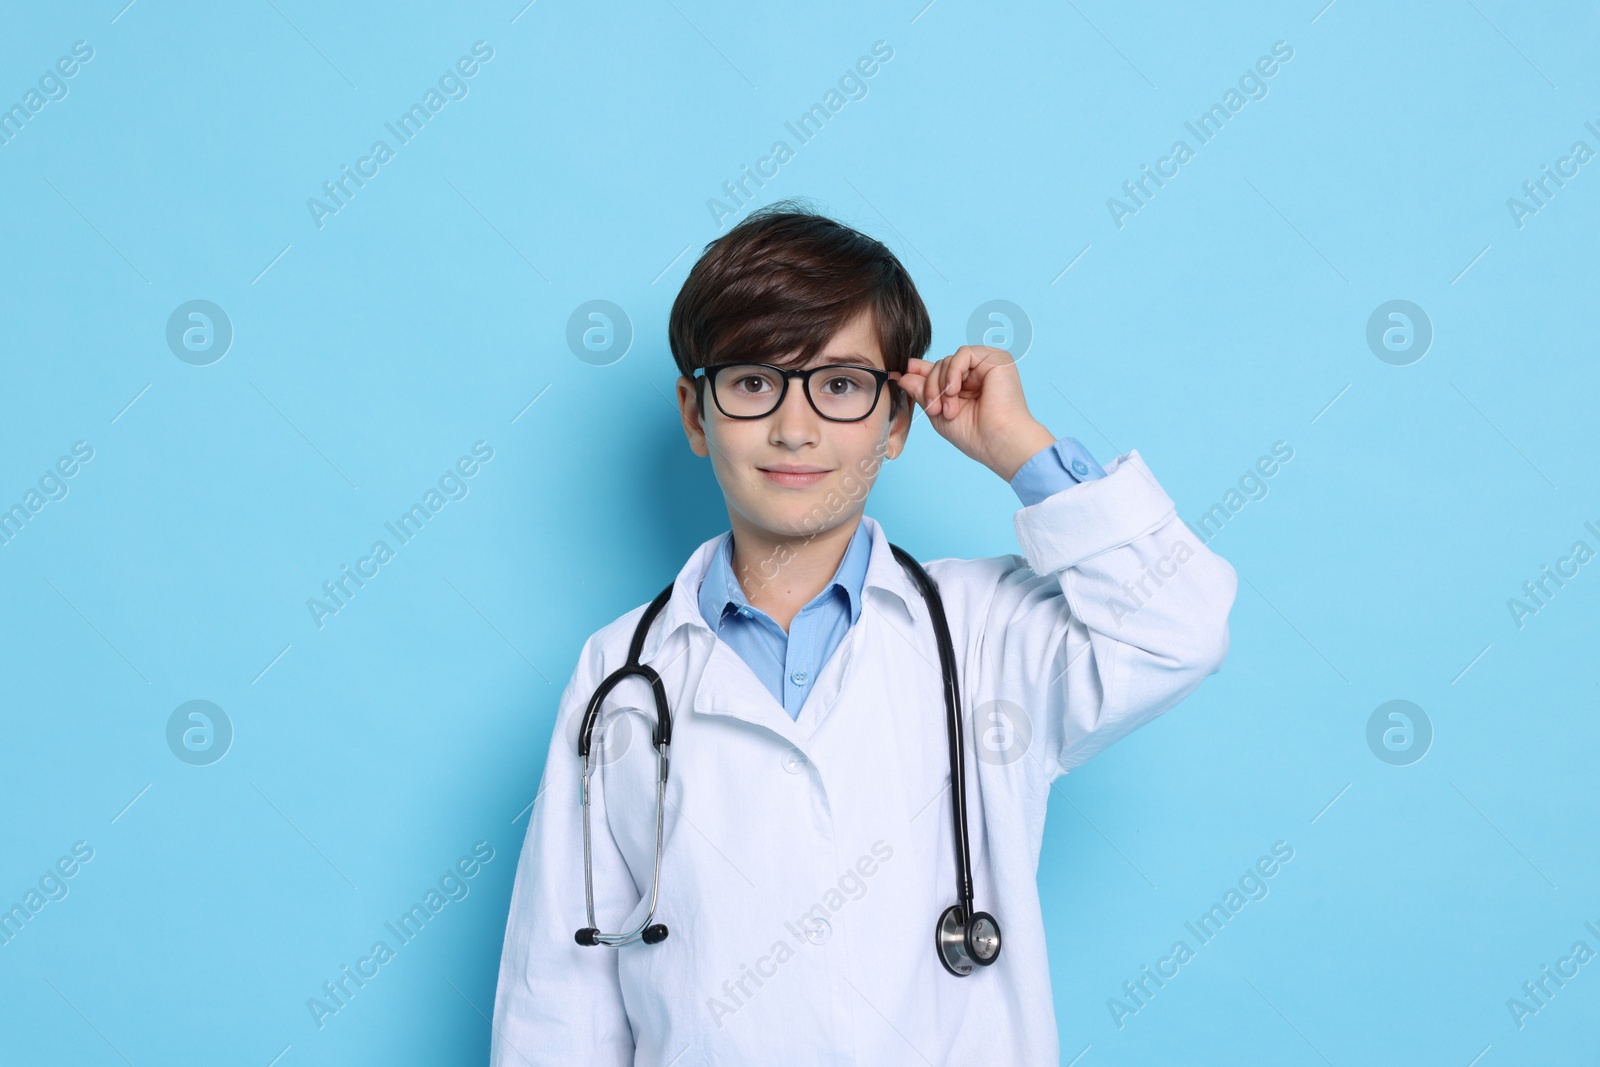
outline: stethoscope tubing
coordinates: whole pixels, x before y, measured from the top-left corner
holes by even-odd
[[[640,662],[645,637],[650,625],[669,600],[674,585],[668,585],[651,602],[632,638],[627,663],[602,681],[590,700],[579,736],[579,753],[583,763],[581,789],[584,841],[585,896],[589,940],[583,943],[620,947],[643,939],[657,906],[664,826],[664,791],[670,768],[668,750],[670,746],[672,722],[664,685],[659,675],[651,666]],[[625,933],[608,934],[598,931],[594,910],[590,805],[589,801],[590,779],[593,769],[591,748],[593,730],[601,704],[614,688],[628,677],[643,677],[649,682],[657,711],[657,723],[652,740],[657,752],[655,856],[649,907],[638,927]]]
[[[603,680],[588,703],[577,743],[583,764],[581,790],[583,817],[586,915],[590,925],[574,935],[579,944],[619,947],[639,941],[655,944],[669,936],[666,926],[651,923],[658,900],[663,843],[664,791],[668,775],[672,720],[664,685],[654,668],[640,662],[646,634],[675,589],[675,582],[662,590],[647,607],[633,634],[626,663]],[[597,929],[594,909],[590,811],[591,742],[600,704],[620,682],[634,676],[645,678],[651,685],[658,719],[652,740],[657,751],[655,860],[648,911],[635,930],[607,935]],[[935,947],[947,971],[959,977],[971,973],[973,966],[993,964],[1000,951],[1000,931],[994,917],[974,910],[965,785],[965,763],[958,670],[943,604],[936,584],[909,553],[891,543],[890,550],[918,587],[929,610],[939,654],[945,704],[952,801],[953,843],[958,902],[942,914],[935,930]],[[980,926],[985,931],[980,937],[974,933]]]
[[[960,699],[954,652],[940,595],[929,577],[909,554],[897,546],[891,545],[891,550],[917,583],[933,620],[943,680],[949,755],[952,781],[952,818],[954,830],[954,851],[958,897],[966,916],[972,916],[974,891],[967,842],[968,829],[965,784],[964,744],[959,711]]]
[[[642,940],[643,931],[650,925],[657,904],[663,839],[664,788],[667,775],[667,755],[664,748],[658,748],[658,760],[656,794],[655,858],[649,907],[639,925],[629,932],[618,934],[599,933],[596,924],[593,895],[590,818],[588,799],[589,782],[591,766],[588,755],[584,756],[584,770],[582,778],[586,908],[589,928],[596,931],[593,935],[594,943],[620,947]]]

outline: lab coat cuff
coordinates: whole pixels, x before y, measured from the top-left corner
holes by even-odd
[[[1120,547],[1164,524],[1175,511],[1175,504],[1155,480],[1136,449],[1106,465],[1106,476],[1083,482],[1015,512],[1014,520],[1018,541],[1031,568],[1038,574],[1052,573],[1076,565],[1109,549]]]

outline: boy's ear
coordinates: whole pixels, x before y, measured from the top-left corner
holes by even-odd
[[[897,386],[890,388],[886,387],[892,398],[891,412],[886,453],[886,458],[893,459],[898,457],[905,445],[913,418],[915,407],[909,394]]]
[[[691,450],[698,456],[709,457],[709,447],[705,435],[703,414],[695,379],[684,376],[680,376],[676,384],[676,391],[682,422]]]

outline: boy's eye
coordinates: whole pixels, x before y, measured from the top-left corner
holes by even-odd
[[[824,391],[837,396],[847,395],[853,390],[861,388],[861,383],[849,376],[839,375],[827,379],[824,386]]]
[[[742,392],[753,394],[763,392],[762,386],[770,388],[771,384],[764,375],[746,375],[734,380],[735,388]]]

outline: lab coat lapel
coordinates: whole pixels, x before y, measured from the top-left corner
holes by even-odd
[[[832,656],[823,667],[795,722],[797,733],[803,742],[809,742],[820,729],[824,721],[832,715],[841,695],[845,691],[855,650],[859,646],[862,620],[850,627]]]
[[[664,670],[666,659],[676,658],[663,652],[681,628],[689,630],[685,637],[691,646],[708,642],[711,648],[694,692],[692,711],[697,715],[721,716],[742,720],[780,735],[794,743],[794,723],[738,654],[714,634],[699,613],[698,588],[725,533],[704,541],[688,559],[674,581],[673,590],[659,618],[651,628],[643,647],[641,660]],[[676,656],[686,651],[680,646]]]
[[[862,590],[861,615],[849,629],[836,652],[823,669],[796,723],[802,740],[812,742],[835,715],[870,716],[881,711],[860,699],[861,687],[852,687],[851,679],[854,671],[875,668],[893,673],[902,666],[921,671],[928,657],[918,647],[916,629],[926,612],[919,590],[893,553],[886,535],[877,521],[863,515],[871,535],[871,551]],[[883,641],[873,646],[874,634],[887,628],[898,632],[885,640],[896,652],[896,659],[873,663],[878,656],[867,652],[868,660],[861,660],[862,649],[885,646]],[[834,731],[858,729],[861,722],[834,722]],[[937,676],[936,661],[931,668]],[[903,651],[910,659],[899,656]]]
[[[835,713],[846,715],[870,714],[872,710],[852,701],[849,707],[836,710],[851,691],[851,673],[860,667],[858,651],[866,646],[872,628],[893,627],[904,642],[915,642],[914,630],[924,613],[921,595],[893,553],[886,535],[876,521],[864,515],[861,521],[869,527],[871,550],[863,586],[861,615],[848,630],[836,651],[824,666],[797,719],[791,722],[782,708],[774,701],[771,706],[783,718],[786,729],[779,731],[806,752],[806,747]],[[913,645],[905,650],[916,654],[919,664],[927,658]],[[747,669],[751,682],[766,693],[765,687]]]
[[[714,634],[699,615],[698,590],[723,535],[708,539],[692,554],[678,574],[668,603],[645,642],[643,660],[651,663],[677,629],[687,626],[699,632],[689,634],[689,640],[711,641],[712,647],[695,693],[693,710],[696,714],[726,716],[760,726],[799,746],[825,722],[846,686],[851,659],[861,640],[859,631],[867,613],[878,610],[890,615],[876,622],[909,632],[923,615],[920,595],[894,555],[881,525],[869,516],[861,517],[871,532],[871,552],[863,588],[863,618],[850,628],[835,655],[829,660],[796,723],[737,654]]]
[[[771,731],[794,744],[798,739],[795,723],[739,655],[724,641],[714,639],[714,644],[695,692],[693,711],[700,715],[732,717]]]

